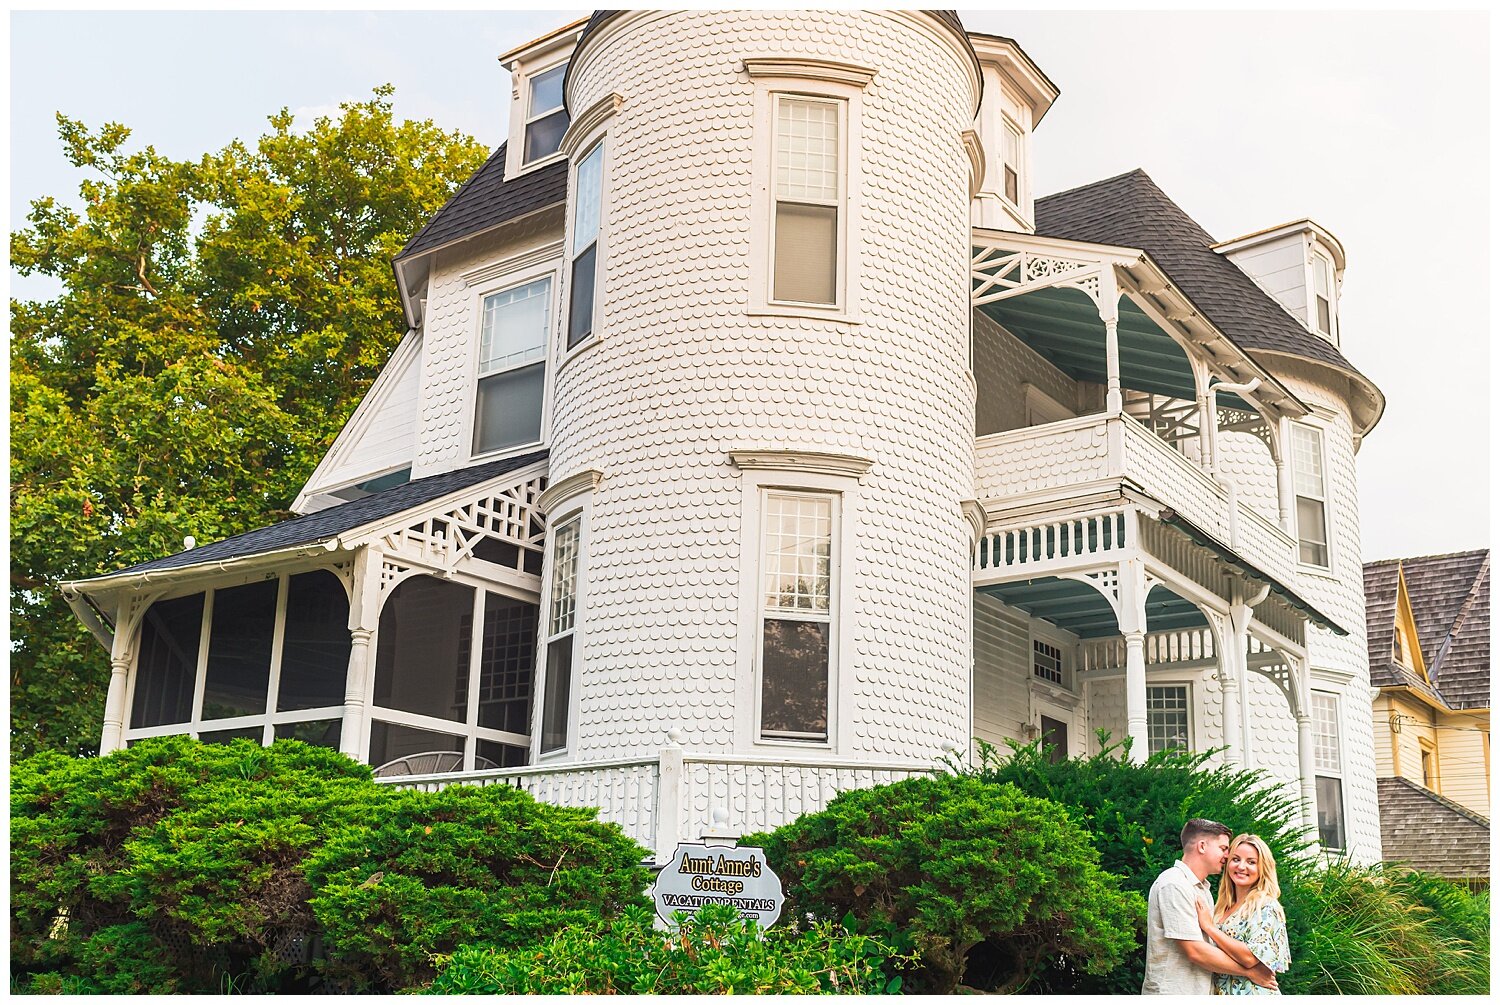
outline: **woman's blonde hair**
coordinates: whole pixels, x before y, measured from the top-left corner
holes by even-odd
[[[1253,911],[1269,901],[1279,910],[1279,898],[1280,892],[1274,856],[1265,842],[1259,836],[1246,833],[1234,837],[1230,845],[1230,856],[1242,844],[1247,844],[1255,849],[1258,859],[1258,878],[1255,884],[1245,896],[1241,905],[1237,888],[1230,877],[1227,860],[1218,891],[1214,914],[1216,920],[1221,920],[1237,909]]]

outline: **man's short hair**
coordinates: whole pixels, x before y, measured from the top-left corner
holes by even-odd
[[[1194,818],[1187,821],[1181,833],[1181,845],[1184,850],[1188,849],[1199,840],[1221,836],[1227,839],[1233,835],[1230,828],[1223,824],[1212,820],[1201,818]]]

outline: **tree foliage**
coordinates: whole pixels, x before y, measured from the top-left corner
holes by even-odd
[[[1025,985],[1045,961],[1060,955],[1091,974],[1110,970],[1135,948],[1135,933],[1146,911],[1140,895],[1120,891],[1117,878],[1103,871],[1088,836],[1060,805],[970,777],[916,778],[839,795],[822,812],[806,815],[768,834],[745,838],[745,844],[761,844],[787,889],[787,914],[837,920],[899,940],[903,933],[920,953],[921,966],[913,985],[917,990],[954,994],[963,978],[969,951],[985,943],[1004,961],[994,983],[1008,991]]]
[[[23,275],[50,276],[61,288],[51,299],[11,302],[12,748],[15,757],[45,749],[88,753],[96,743],[107,677],[106,655],[73,618],[54,588],[59,583],[178,551],[185,535],[213,541],[286,516],[286,508],[402,335],[403,323],[389,259],[486,156],[478,142],[425,121],[396,121],[388,86],[301,131],[283,109],[253,146],[238,141],[196,160],[176,160],[130,143],[129,129],[112,123],[95,130],[59,115],[59,132],[68,160],[84,174],[76,207],[52,196],[34,201],[25,227],[11,235],[12,266]]]

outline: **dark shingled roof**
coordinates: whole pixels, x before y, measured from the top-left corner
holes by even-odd
[[[1283,352],[1317,361],[1359,374],[1334,345],[1306,329],[1232,261],[1212,250],[1216,241],[1178,206],[1140,169],[1035,200],[1036,233],[1043,236],[1144,250],[1219,330],[1245,349]]]
[[[1451,879],[1489,878],[1490,829],[1488,819],[1405,778],[1380,778],[1377,782],[1381,825],[1383,859]]]
[[[134,566],[109,575],[130,574],[187,567],[204,563],[230,560],[325,541],[345,532],[367,525],[545,459],[549,453],[543,450],[421,478],[359,499]]]
[[[566,161],[557,161],[505,182],[504,176],[506,144],[502,144],[485,163],[411,239],[396,257],[396,261],[466,238],[553,205],[560,205],[565,201],[568,172]]]
[[[1489,708],[1489,550],[1482,550],[1375,562],[1364,565],[1368,646],[1371,657],[1371,683],[1376,686],[1409,686],[1435,697],[1452,709]],[[1396,610],[1398,570],[1404,571],[1409,598],[1419,637],[1418,641],[1432,686],[1391,660]]]

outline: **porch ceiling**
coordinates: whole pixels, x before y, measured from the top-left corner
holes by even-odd
[[[1093,302],[1077,289],[1052,287],[985,304],[978,308],[1073,379],[1105,384],[1107,379],[1105,327]],[[1121,384],[1127,388],[1193,401],[1197,394],[1192,368],[1183,349],[1128,297],[1120,298],[1118,332]],[[1249,406],[1237,397],[1220,395],[1218,405],[1250,411]]]
[[[1029,614],[1047,621],[1082,638],[1110,637],[1119,634],[1119,626],[1113,610],[1103,596],[1095,589],[1078,581],[1054,577],[1041,577],[1031,580],[979,587],[981,591]],[[1148,595],[1146,607],[1148,631],[1182,630],[1207,626],[1207,620],[1196,606],[1162,586],[1157,586]]]

